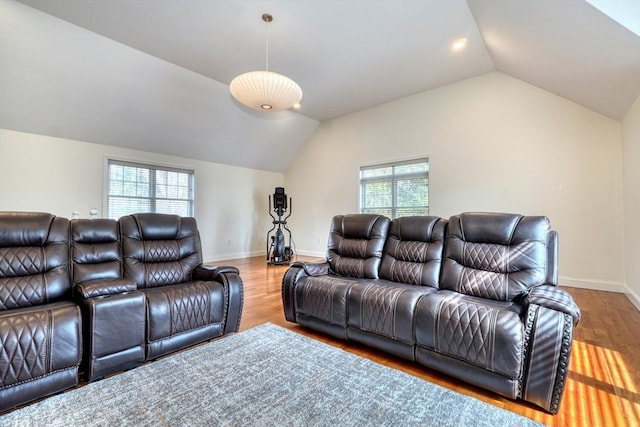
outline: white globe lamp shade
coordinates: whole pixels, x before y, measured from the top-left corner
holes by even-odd
[[[267,111],[277,111],[289,109],[299,106],[302,96],[302,91],[299,85],[291,79],[281,74],[269,71],[252,71],[240,75],[233,79],[230,84],[230,92],[235,99],[242,104],[253,109]]]

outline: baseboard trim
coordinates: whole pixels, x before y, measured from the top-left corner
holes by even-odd
[[[640,297],[623,283],[607,281],[593,281],[578,279],[574,279],[563,277],[559,277],[559,285],[563,286],[587,289],[612,292],[621,293],[625,294],[638,311],[640,311]]]
[[[266,263],[267,252],[263,250],[261,251],[242,252],[212,255],[206,255],[202,257],[205,259],[205,263],[211,263],[221,261],[254,257],[260,256],[264,257]],[[294,255],[294,261],[296,255],[314,257],[326,259],[326,252],[298,251]]]
[[[564,277],[560,277],[558,281],[560,286],[574,287],[579,288],[613,292],[622,293],[626,293],[630,290],[622,283],[609,281],[595,281],[579,279],[575,279]]]
[[[298,251],[297,253],[298,255],[314,257],[322,258],[326,258],[326,252],[322,252],[306,251],[302,250],[304,251]]]
[[[636,308],[639,312],[640,310],[640,296],[634,292],[627,288],[626,296]]]
[[[243,252],[231,253],[216,255],[204,256],[203,259],[207,260],[206,263],[215,262],[229,260],[247,258],[259,256],[264,256],[266,261],[266,253],[263,249],[263,251],[257,251]]]
[[[207,263],[229,260],[247,258],[260,256],[265,258],[266,263],[267,252],[263,250],[259,251],[244,252],[221,254],[215,255],[203,256]],[[297,251],[294,255],[294,260],[296,255],[313,257],[322,258],[326,258],[326,252]]]

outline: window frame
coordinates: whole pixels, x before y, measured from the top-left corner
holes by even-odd
[[[110,156],[105,156],[104,167],[104,187],[103,210],[105,218],[119,219],[110,216],[110,200],[114,197],[123,197],[130,199],[149,200],[149,213],[168,213],[166,212],[157,212],[157,203],[159,200],[188,202],[188,216],[195,216],[195,180],[196,172],[194,168],[143,161],[126,159]],[[112,195],[110,187],[111,182],[110,173],[110,167],[112,164],[149,170],[149,196],[131,196],[131,197]],[[158,197],[156,191],[156,171],[183,173],[188,175],[188,188],[189,198],[186,199],[182,198]],[[146,212],[140,209],[139,213]]]
[[[430,160],[429,156],[421,156],[421,157],[378,163],[360,165],[358,169],[358,212],[363,214],[366,206],[363,184],[375,182],[391,182],[391,195],[392,205],[388,207],[378,207],[381,209],[387,209],[391,211],[391,215],[384,214],[392,219],[398,218],[398,211],[409,206],[398,206],[398,201],[397,182],[402,180],[425,177],[427,181],[427,192],[425,212],[419,215],[429,215],[429,193]],[[395,167],[418,164],[422,164],[426,164],[426,171],[413,173],[399,174],[395,174]],[[392,167],[392,174],[367,178],[362,178],[363,171],[387,168]]]

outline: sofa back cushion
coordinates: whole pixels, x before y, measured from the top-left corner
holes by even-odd
[[[332,221],[328,245],[327,258],[331,271],[337,275],[349,277],[377,279],[383,250],[390,224],[390,219],[381,215],[369,214],[354,214],[350,215],[336,215]]]
[[[544,284],[547,277],[547,244],[550,226],[548,218],[541,216],[525,216],[514,214],[480,213],[463,213],[449,219],[440,289],[447,289],[469,295],[504,301],[511,301],[519,294],[536,285]]]
[[[124,261],[124,274],[135,282],[139,288],[147,288],[181,283],[192,279],[192,272],[195,267],[202,263],[201,244],[195,218],[163,214],[135,214],[122,217],[118,220],[120,226],[122,242],[122,253]]]
[[[69,277],[69,220],[46,213],[18,212],[0,212],[0,311],[43,304],[71,297],[71,285]]]
[[[438,287],[447,220],[432,216],[413,216],[397,218],[392,221],[390,231],[384,248],[380,272],[380,278],[396,282],[416,285]]]
[[[120,237],[118,223],[111,219],[80,219],[71,221],[71,246],[72,278],[73,284],[79,284],[87,281],[101,279],[117,279],[122,277],[122,261],[120,249]]]

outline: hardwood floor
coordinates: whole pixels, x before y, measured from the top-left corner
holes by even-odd
[[[244,282],[245,300],[241,325],[241,331],[266,322],[270,322],[380,363],[519,414],[551,426],[640,426],[640,314],[626,297],[622,294],[573,288],[564,288],[572,295],[582,311],[582,320],[575,330],[569,377],[559,413],[554,416],[525,403],[510,400],[438,373],[414,363],[356,344],[337,340],[286,321],[283,312],[281,298],[281,279],[288,266],[267,266],[265,257],[250,258],[211,263],[215,265],[233,265],[239,268]],[[307,257],[299,257],[300,260],[314,260]]]

